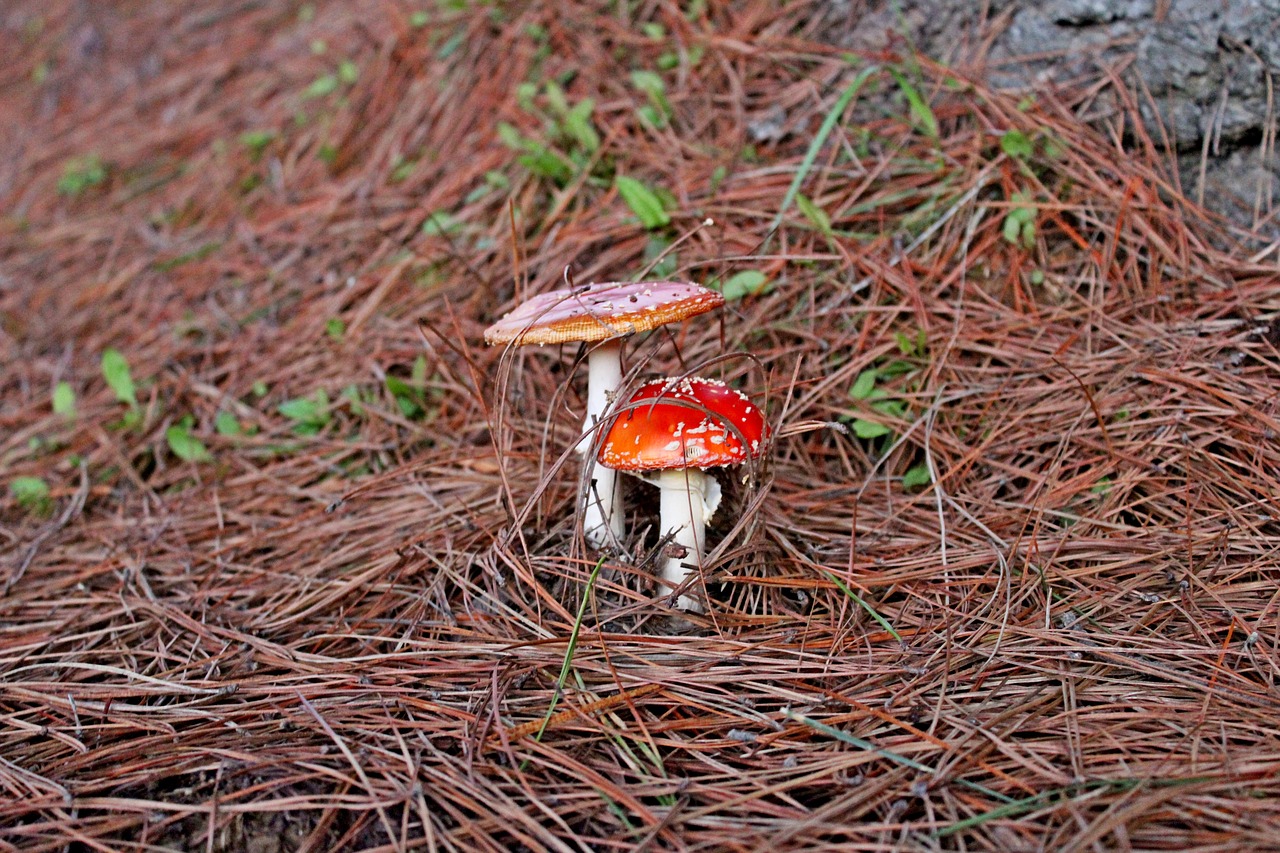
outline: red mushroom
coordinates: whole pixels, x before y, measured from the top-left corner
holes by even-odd
[[[707,468],[740,464],[760,456],[770,433],[761,411],[742,393],[718,381],[692,377],[653,380],[642,385],[620,410],[605,438],[597,460],[609,468],[631,472],[657,472],[654,481],[661,490],[660,506],[662,533],[672,535],[674,543],[687,549],[684,557],[672,556],[663,563],[662,578],[666,593],[683,584],[689,573],[688,564],[701,569],[705,526],[719,502],[719,484],[704,472]],[[676,605],[683,610],[701,610],[696,601],[682,595]]]
[[[572,342],[595,344],[588,352],[588,395],[584,434],[577,447],[579,454],[587,451],[592,431],[622,380],[621,349],[624,337],[709,311],[724,304],[724,297],[714,291],[688,282],[639,282],[635,283],[601,283],[552,291],[532,297],[485,330],[486,344],[539,345]],[[622,537],[622,517],[614,471],[592,465],[584,505],[583,528],[588,542],[597,548]]]

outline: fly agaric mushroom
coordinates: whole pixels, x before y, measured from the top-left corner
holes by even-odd
[[[682,584],[689,574],[686,563],[701,567],[706,522],[719,504],[720,486],[704,469],[739,464],[759,457],[770,432],[761,412],[744,394],[717,381],[693,377],[653,380],[642,385],[620,410],[606,435],[597,460],[603,465],[620,471],[657,473],[651,480],[660,488],[661,532],[673,534],[673,543],[686,549],[685,557],[670,557],[663,563],[662,578],[666,594]],[[681,596],[677,603],[679,609],[701,611],[699,605],[687,596]]]
[[[688,282],[609,282],[555,290],[532,297],[485,330],[484,339],[490,345],[539,345],[578,342],[593,344],[588,352],[588,385],[587,408],[583,435],[576,447],[578,453],[585,454],[591,442],[591,431],[603,414],[622,379],[621,355],[623,338],[713,310],[725,303],[722,294]],[[591,545],[597,548],[621,538],[623,530],[618,483],[614,471],[591,463],[583,519],[584,534]]]

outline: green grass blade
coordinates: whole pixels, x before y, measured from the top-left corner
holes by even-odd
[[[786,708],[783,712],[785,717],[817,730],[833,738],[876,754],[900,765],[936,776],[940,774],[937,769],[878,746],[866,740],[822,723]],[[962,779],[951,779],[950,783],[962,786],[1007,804],[1015,802],[1009,797],[979,784]]]
[[[575,652],[584,614],[604,560],[602,556],[595,565],[588,579],[569,639],[554,693],[541,725],[533,740],[540,741],[551,720],[570,670],[573,656]]]
[[[927,101],[902,73],[896,70],[889,71],[898,84],[908,103],[909,112],[917,127],[933,140],[937,140],[939,136],[939,126],[936,118]]]
[[[1157,779],[1143,778],[1099,780],[1089,781],[1076,785],[1052,789],[1026,798],[1010,801],[996,808],[953,823],[936,831],[933,836],[941,838],[971,829],[989,821],[1022,814],[1088,791],[1103,790],[1122,793],[1142,787],[1165,788],[1201,784],[1213,781],[1213,777],[1203,776],[1180,779]]]
[[[862,70],[844,91],[825,117],[784,197],[778,212],[770,228],[769,235],[762,247],[767,246],[769,240],[780,225],[783,218],[795,199],[803,183],[812,169],[818,155],[842,114],[870,77],[880,69],[873,65]]]
[[[898,642],[902,642],[902,638],[889,622],[859,595],[832,573],[824,571],[822,573],[838,587],[843,593],[851,598],[869,614],[872,618]]]

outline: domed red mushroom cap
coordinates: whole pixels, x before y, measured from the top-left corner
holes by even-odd
[[[740,464],[759,455],[770,431],[760,410],[742,393],[716,380],[689,377],[653,380],[642,385],[626,403],[605,438],[597,461],[616,470],[637,471],[711,467]]]

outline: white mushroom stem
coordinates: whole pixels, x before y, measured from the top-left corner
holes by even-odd
[[[685,582],[691,571],[690,566],[698,569],[702,566],[706,523],[719,503],[721,490],[717,481],[699,468],[661,470],[652,480],[660,489],[661,534],[672,536],[672,546],[683,547],[685,555],[665,558],[662,568],[663,593],[668,594]],[[703,608],[689,596],[681,595],[677,601],[678,609],[701,613]]]
[[[600,465],[589,456],[584,463],[590,468],[584,498],[583,528],[586,540],[593,547],[599,548],[611,543],[619,543],[624,532],[619,482],[615,471]],[[604,414],[622,381],[621,339],[604,341],[593,347],[588,354],[588,381],[587,410],[582,437],[575,448],[579,454],[587,455],[596,434],[594,428]]]

